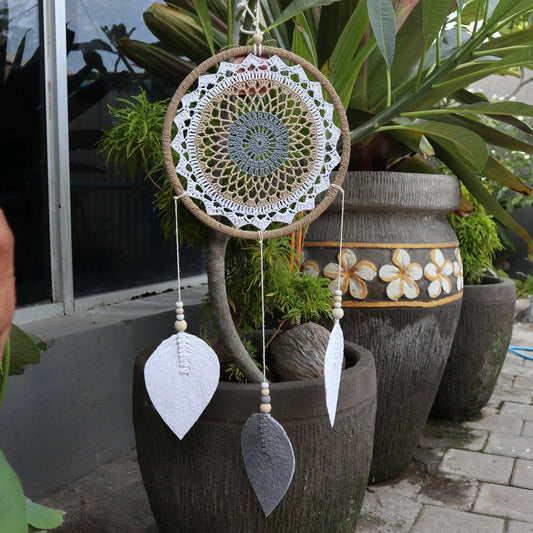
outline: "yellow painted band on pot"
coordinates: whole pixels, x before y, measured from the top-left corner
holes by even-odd
[[[357,243],[343,242],[342,244],[343,248],[363,248],[386,249],[406,248],[411,249],[422,249],[445,248],[449,248],[458,247],[460,243],[456,242],[438,243],[421,243],[417,244],[407,243]],[[304,249],[305,248],[319,247],[328,248],[340,247],[340,241],[305,241]]]

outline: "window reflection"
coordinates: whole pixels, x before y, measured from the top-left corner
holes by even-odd
[[[70,156],[71,168],[71,199],[75,296],[113,290],[171,279],[175,276],[175,252],[171,241],[165,242],[152,207],[152,188],[140,173],[131,180],[126,169],[117,170],[113,167],[106,167],[102,156],[97,155],[94,146],[102,130],[110,127],[112,123],[107,108],[108,103],[114,105],[117,98],[127,98],[138,93],[141,86],[153,100],[172,95],[177,87],[166,86],[153,78],[117,52],[118,39],[124,36],[151,41],[155,40],[144,26],[142,14],[152,1],[106,0],[66,0],[68,28],[67,28]],[[202,260],[199,250],[184,251],[184,275],[202,272]]]
[[[42,60],[39,25],[39,7],[37,1],[17,0],[0,0],[0,108],[2,112],[0,131],[0,155],[2,163],[0,203],[15,234],[16,246],[15,264],[18,306],[51,300],[49,243],[45,136],[44,125]]]

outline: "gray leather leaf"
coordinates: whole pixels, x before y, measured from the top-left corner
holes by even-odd
[[[269,415],[256,413],[251,416],[244,425],[241,435],[241,443],[242,453],[247,474],[257,497],[266,516],[270,514],[284,496],[292,480],[295,467],[295,459],[292,445],[283,427],[273,418]]]

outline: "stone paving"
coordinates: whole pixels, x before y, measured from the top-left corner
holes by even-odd
[[[509,353],[490,402],[477,419],[461,423],[429,420],[412,463],[405,473],[393,480],[368,487],[356,533],[533,533],[533,362]],[[56,533],[157,533],[142,484],[134,449],[39,502],[67,510],[66,523]],[[513,345],[533,347],[533,324],[516,323],[513,333]]]
[[[368,487],[356,533],[386,533],[393,532],[426,533],[533,533],[533,362],[509,352],[490,402],[477,419],[461,423],[429,420],[416,452],[413,463],[407,471],[396,479]],[[520,346],[533,347],[533,324],[515,323],[512,344]]]

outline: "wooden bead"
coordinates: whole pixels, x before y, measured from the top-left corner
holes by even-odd
[[[261,404],[260,407],[260,412],[263,414],[269,414],[271,411],[271,404]]]
[[[268,396],[270,394],[270,390],[267,388],[263,388],[261,392],[262,396]]]
[[[184,308],[182,307],[178,307],[180,308],[176,308],[175,312],[177,313],[175,314],[184,314]]]
[[[185,331],[187,327],[187,322],[184,320],[179,320],[175,322],[175,327],[176,331],[181,332]]]
[[[335,308],[332,311],[332,315],[334,319],[342,319],[344,315],[344,312],[342,308],[339,309]]]
[[[258,32],[253,34],[253,43],[257,45],[262,43],[263,37],[262,33],[261,33]]]

